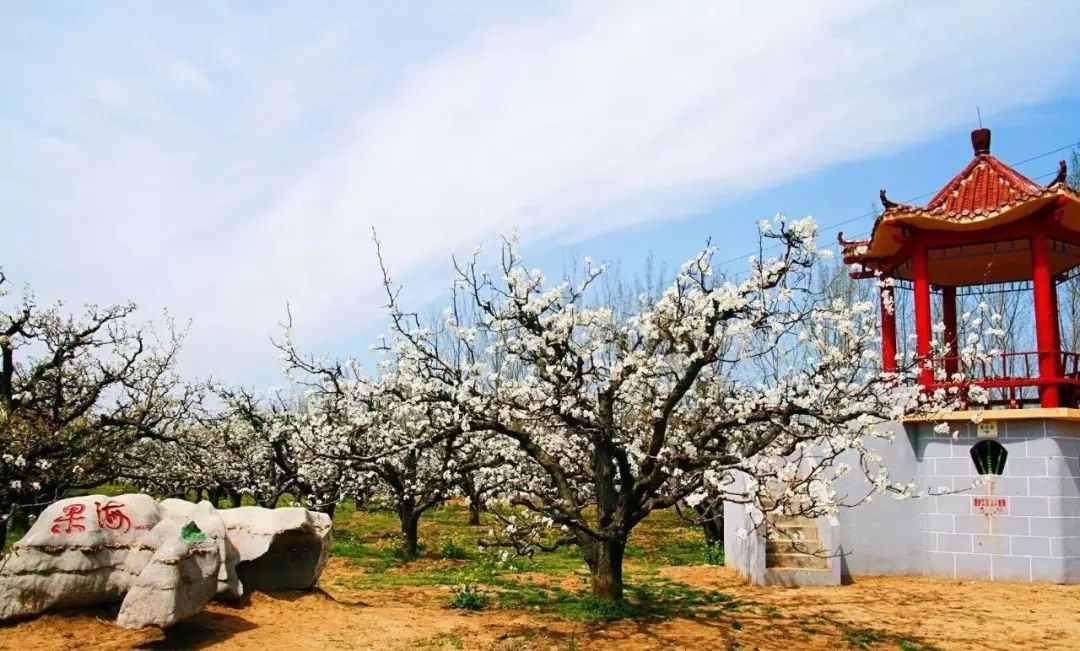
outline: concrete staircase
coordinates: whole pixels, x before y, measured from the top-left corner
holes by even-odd
[[[772,513],[779,510],[776,501],[765,498],[759,506],[726,501],[724,506],[725,550],[725,564],[731,567],[752,584],[762,586],[840,585],[843,560],[837,553],[841,548],[839,520],[835,517],[814,518],[786,516]],[[768,517],[767,526],[762,526],[762,517]]]
[[[766,541],[766,569],[787,570],[829,570],[829,559],[825,554],[819,533],[819,528],[815,520],[800,516],[774,516],[769,518],[777,531],[776,537]]]
[[[831,556],[829,550],[833,549],[832,528],[826,524],[807,517],[781,516],[770,516],[770,521],[776,530],[773,538],[764,541],[765,562],[760,585],[778,585],[792,587],[803,585],[840,585],[840,559]],[[822,531],[829,534],[829,540],[823,540]]]

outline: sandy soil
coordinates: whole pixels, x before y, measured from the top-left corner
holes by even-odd
[[[758,606],[733,615],[740,627],[729,618],[674,619],[661,622],[582,623],[562,621],[525,611],[458,612],[444,607],[449,589],[431,588],[352,592],[334,586],[333,579],[351,570],[335,560],[324,575],[326,589],[300,594],[255,594],[248,605],[238,607],[216,604],[197,617],[164,633],[156,630],[126,631],[110,623],[116,611],[101,609],[53,613],[29,621],[0,626],[0,649],[123,649],[132,648],[302,650],[317,649],[622,649],[852,649],[844,631],[867,627],[942,649],[1080,649],[1080,586],[991,583],[917,578],[863,577],[851,585],[835,587],[757,588],[746,586],[729,569],[712,567],[672,567],[663,572],[664,577],[702,588],[719,589]],[[896,639],[873,644],[867,648],[898,649]]]

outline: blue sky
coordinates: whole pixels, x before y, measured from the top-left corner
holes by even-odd
[[[6,237],[0,264],[15,281],[32,283],[41,301],[64,300],[67,305],[135,299],[153,319],[164,306],[179,320],[193,320],[182,363],[189,374],[262,385],[280,382],[278,361],[268,342],[291,304],[299,342],[311,351],[361,355],[384,323],[370,232],[376,228],[407,299],[421,308],[438,302],[447,285],[450,254],[497,248],[498,233],[518,230],[529,263],[557,273],[567,260],[586,255],[637,270],[648,253],[673,267],[712,237],[724,258],[741,258],[755,247],[754,222],[780,212],[833,224],[868,213],[881,186],[900,201],[937,189],[968,160],[977,106],[994,134],[993,152],[1010,163],[1080,141],[1080,2],[938,3],[826,1],[811,3],[469,3],[304,3],[0,3],[0,216]],[[1019,167],[1033,177],[1054,171],[1063,151]],[[866,217],[843,228],[852,236],[870,228]]]

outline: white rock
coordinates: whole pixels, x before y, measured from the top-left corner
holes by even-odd
[[[237,570],[241,582],[247,590],[307,589],[315,585],[327,561],[329,550],[332,521],[328,515],[297,507],[272,509],[257,507],[240,507],[218,511],[225,523],[227,537],[238,552],[240,561]]]
[[[180,519],[189,518],[195,510],[196,504],[190,501],[174,498],[167,498],[162,500],[158,503],[160,516],[162,519],[171,517]]]
[[[239,598],[243,593],[243,588],[235,568],[241,559],[233,543],[228,539],[221,511],[216,510],[211,503],[204,500],[196,504],[183,500],[168,498],[159,503],[162,518],[173,518],[183,522],[194,521],[201,531],[214,541],[219,550],[219,556],[222,560],[218,577],[218,595],[227,598]]]
[[[115,497],[96,495],[61,500],[47,507],[33,526],[0,563],[0,620],[40,613],[46,609],[122,602],[120,624],[128,627],[167,626],[199,612],[214,595],[233,597],[243,594],[245,587],[266,590],[311,588],[317,581],[327,561],[332,523],[327,515],[298,508],[266,509],[252,506],[218,511],[208,502],[192,503],[171,498],[159,504],[145,494],[128,494]],[[190,524],[199,534],[186,540],[180,533]]]
[[[84,606],[116,601],[125,593],[153,554],[153,549],[141,541],[159,520],[157,503],[148,495],[131,494],[114,497],[95,495],[59,500],[45,509],[26,535],[13,546],[0,569],[0,620],[39,613],[50,608]]]
[[[201,612],[217,592],[220,563],[219,542],[208,536],[191,519],[186,522],[178,518],[165,518],[150,533],[148,542],[156,548],[153,556],[135,580],[122,602],[117,621],[120,626],[136,629],[151,626],[164,628]],[[206,515],[211,506],[205,502],[196,508],[196,515]]]

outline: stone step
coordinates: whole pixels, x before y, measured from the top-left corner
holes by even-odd
[[[840,585],[839,573],[829,569],[810,568],[802,569],[776,568],[769,568],[764,571],[763,585],[773,585],[791,587],[814,585]]]
[[[779,532],[778,537],[782,539],[786,537],[800,537],[805,540],[819,540],[819,531],[816,524],[810,525],[776,525],[775,529]]]
[[[810,554],[821,551],[823,549],[819,540],[804,540],[798,541],[782,538],[778,539],[768,540],[766,544],[766,549],[767,553],[792,554],[798,554],[803,553]]]
[[[769,518],[770,522],[777,526],[816,526],[816,519],[803,516],[783,516],[771,515]]]
[[[766,568],[803,569],[828,569],[828,560],[826,557],[800,553],[766,553]]]

